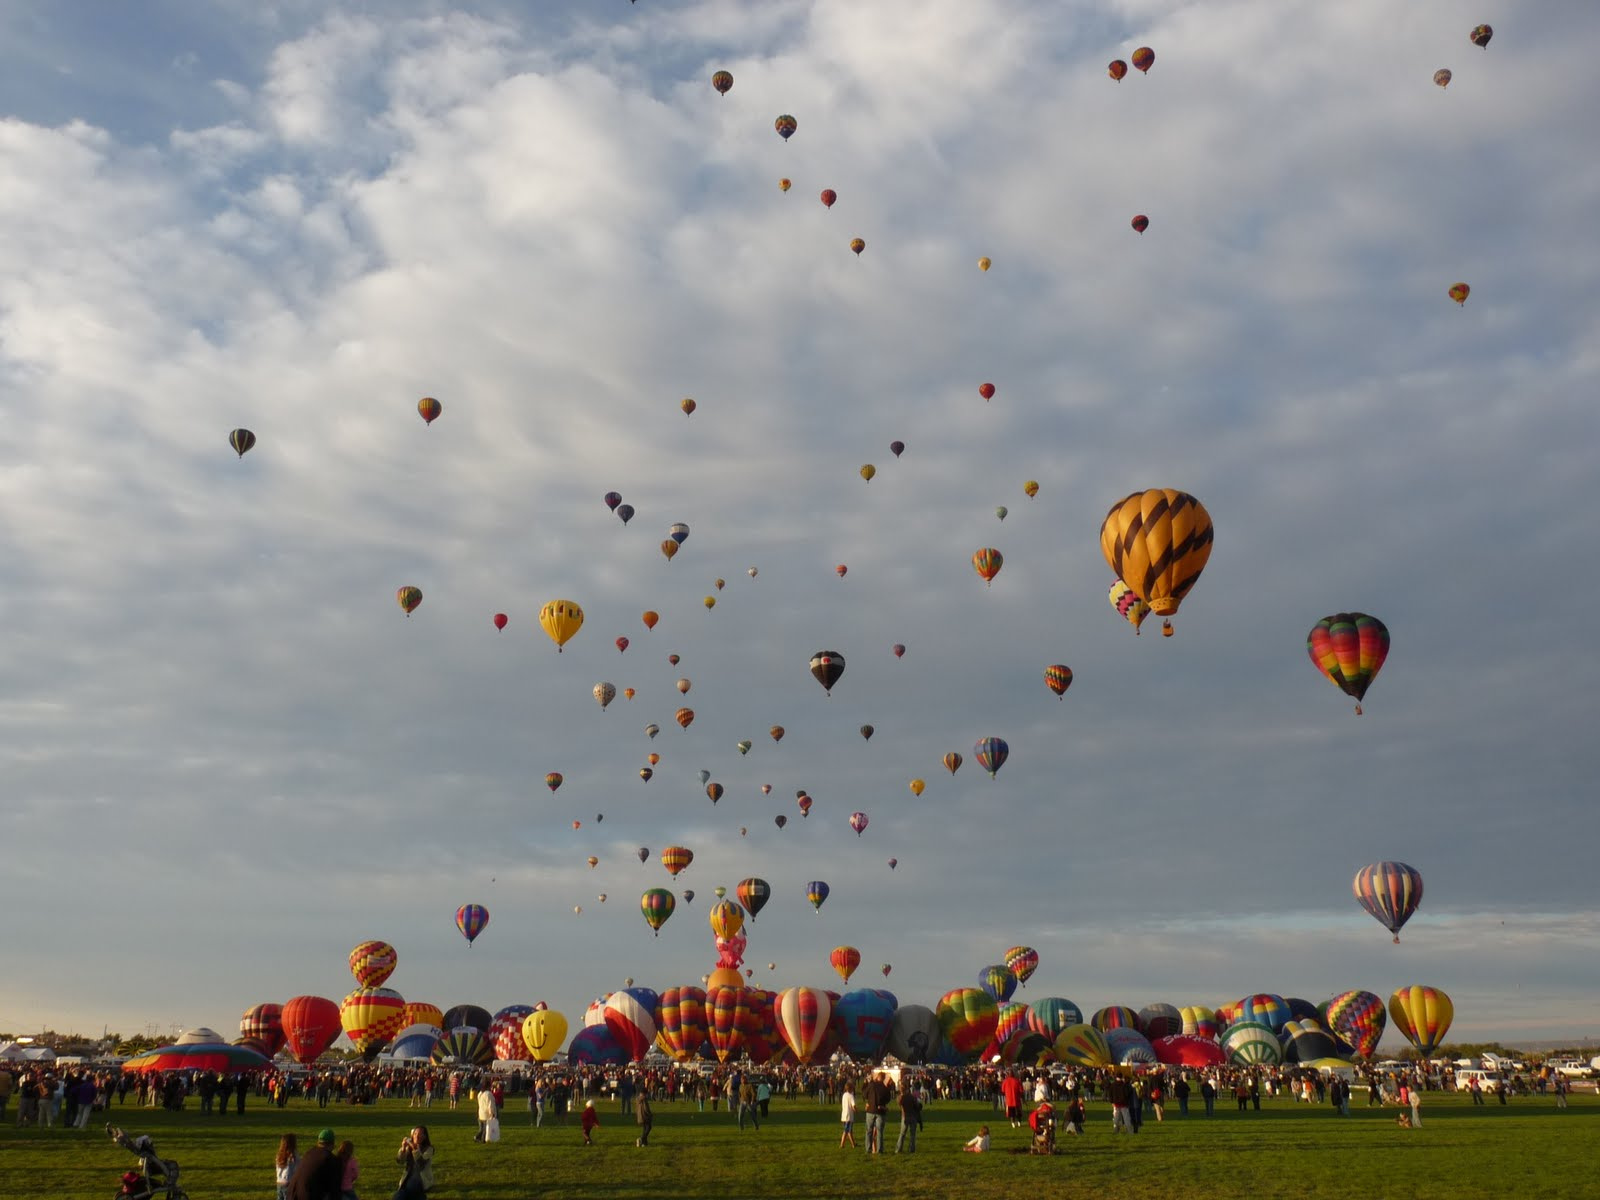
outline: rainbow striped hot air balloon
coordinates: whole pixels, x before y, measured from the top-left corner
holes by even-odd
[[[1009,755],[1009,747],[1005,740],[997,737],[990,736],[978,740],[974,747],[974,756],[979,765],[989,773],[993,779]]]
[[[854,947],[841,945],[831,951],[829,960],[830,964],[846,984],[851,976],[860,964],[861,958],[859,950]]]
[[[1355,711],[1358,716],[1362,713],[1361,701],[1386,660],[1390,645],[1390,634],[1381,620],[1363,613],[1337,613],[1320,619],[1308,633],[1306,647],[1311,661],[1322,675],[1356,701]]]
[[[1045,997],[1030,1005],[1028,1022],[1030,1028],[1054,1040],[1066,1028],[1084,1023],[1080,1008],[1069,1000],[1059,997]]]
[[[1392,932],[1394,944],[1399,944],[1399,930],[1411,917],[1420,903],[1423,893],[1423,879],[1416,869],[1402,862],[1385,861],[1368,865],[1357,872],[1353,882],[1353,894],[1365,910]]]
[[[1028,946],[1013,946],[1004,953],[1004,963],[1016,978],[1019,984],[1025,985],[1038,966],[1039,958],[1037,951]]]
[[[824,1042],[833,1010],[833,1002],[828,992],[807,987],[792,987],[778,994],[772,1002],[772,1011],[778,1031],[801,1064],[808,1063]]]
[[[1182,1033],[1187,1036],[1193,1036],[1214,1039],[1219,1035],[1220,1023],[1211,1009],[1203,1006],[1181,1006],[1179,1010],[1182,1021]]]
[[[1351,990],[1334,995],[1323,1007],[1323,1018],[1329,1029],[1349,1043],[1361,1057],[1369,1059],[1373,1056],[1387,1024],[1387,1016],[1383,1000],[1377,995],[1363,990]]]
[[[648,889],[642,894],[640,903],[641,911],[646,921],[658,937],[661,926],[670,918],[675,908],[677,900],[670,890],[658,887]]]
[[[1102,1032],[1088,1024],[1073,1024],[1062,1030],[1056,1037],[1053,1048],[1059,1061],[1069,1065],[1090,1068],[1098,1068],[1111,1065],[1112,1059],[1110,1048]]]
[[[1028,1005],[1017,1002],[1003,1002],[998,1006],[996,1027],[993,1040],[997,1044],[1002,1046],[1008,1042],[1017,1034],[1024,1031],[1035,1032],[1029,1025],[1030,1010]],[[1046,1042],[1053,1041],[1053,1035]]]
[[[656,1044],[670,1057],[680,1062],[687,1062],[697,1053],[707,1037],[706,1012],[706,994],[702,989],[692,986],[671,987],[661,993],[655,1016],[657,1029]]]
[[[694,856],[693,851],[685,847],[677,846],[670,846],[663,851],[660,857],[662,864],[671,876],[675,877],[693,861]]]
[[[1137,1028],[1137,1013],[1128,1006],[1113,1005],[1104,1007],[1093,1014],[1089,1023],[1103,1033],[1118,1028]]]
[[[998,1005],[994,998],[980,988],[952,989],[940,998],[935,1010],[945,1041],[966,1061],[972,1061],[992,1039],[998,1019]]]
[[[1429,986],[1414,985],[1397,989],[1389,1000],[1389,1012],[1397,1027],[1423,1057],[1429,1057],[1443,1041],[1453,1020],[1453,1006],[1449,997],[1441,990]]]

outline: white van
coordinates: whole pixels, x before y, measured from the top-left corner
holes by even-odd
[[[1474,1079],[1476,1079],[1481,1090],[1486,1093],[1498,1092],[1502,1085],[1502,1077],[1499,1072],[1480,1069],[1458,1069],[1455,1073],[1455,1087],[1458,1092],[1465,1092],[1469,1090]]]

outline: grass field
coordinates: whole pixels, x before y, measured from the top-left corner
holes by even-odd
[[[1420,1130],[1397,1128],[1393,1109],[1367,1109],[1359,1091],[1350,1118],[1283,1099],[1265,1100],[1259,1114],[1218,1106],[1216,1117],[1169,1115],[1166,1123],[1147,1122],[1139,1136],[1111,1135],[1107,1106],[1091,1105],[1086,1136],[1062,1138],[1062,1153],[1053,1158],[1009,1153],[1027,1145],[1027,1130],[1013,1130],[981,1103],[930,1104],[916,1155],[868,1157],[860,1150],[839,1150],[836,1110],[807,1101],[776,1102],[762,1129],[740,1132],[726,1110],[700,1113],[692,1103],[659,1104],[650,1147],[635,1148],[636,1129],[611,1101],[602,1105],[598,1145],[583,1148],[576,1122],[532,1130],[522,1097],[507,1103],[501,1144],[475,1144],[475,1110],[467,1103],[454,1112],[439,1104],[422,1115],[398,1101],[367,1108],[329,1107],[298,1100],[281,1111],[253,1104],[242,1119],[114,1107],[109,1117],[131,1131],[151,1134],[160,1153],[178,1160],[192,1200],[273,1200],[272,1160],[280,1132],[295,1131],[305,1149],[325,1124],[354,1142],[363,1168],[362,1200],[387,1200],[398,1178],[390,1158],[405,1129],[423,1115],[437,1146],[438,1200],[544,1197],[620,1200],[639,1197],[894,1200],[954,1197],[988,1200],[1082,1196],[1102,1200],[1234,1197],[1337,1197],[1341,1200],[1599,1196],[1600,1096],[1576,1095],[1565,1112],[1550,1099],[1525,1098],[1474,1109],[1464,1099],[1428,1094]],[[88,1131],[15,1129],[15,1108],[0,1132],[0,1195],[9,1200],[109,1200],[123,1171],[137,1165],[93,1123]],[[958,1151],[982,1121],[991,1125],[994,1150],[986,1156]],[[887,1141],[892,1150],[899,1123],[891,1116]]]

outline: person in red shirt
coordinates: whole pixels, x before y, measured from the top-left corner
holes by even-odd
[[[1022,1085],[1020,1080],[1014,1071],[1008,1073],[1001,1082],[1001,1093],[1007,1117],[1014,1129],[1021,1126]]]

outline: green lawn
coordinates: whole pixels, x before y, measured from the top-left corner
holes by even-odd
[[[868,1157],[860,1150],[839,1150],[836,1110],[809,1102],[777,1102],[760,1131],[739,1132],[726,1110],[699,1113],[692,1104],[659,1104],[651,1147],[634,1148],[636,1129],[606,1102],[596,1147],[583,1147],[576,1123],[531,1130],[522,1097],[507,1103],[504,1140],[495,1146],[474,1144],[475,1109],[435,1107],[424,1115],[438,1146],[439,1200],[541,1196],[622,1200],[633,1197],[891,1198],[922,1200],[948,1196],[992,1200],[1078,1195],[1096,1199],[1324,1197],[1354,1200],[1598,1195],[1594,1149],[1600,1145],[1600,1097],[1575,1095],[1567,1112],[1555,1110],[1553,1099],[1526,1099],[1474,1109],[1463,1099],[1429,1094],[1420,1130],[1399,1129],[1392,1109],[1367,1109],[1360,1091],[1350,1118],[1282,1099],[1266,1100],[1259,1114],[1218,1107],[1216,1116],[1148,1122],[1138,1137],[1110,1134],[1108,1107],[1093,1104],[1085,1138],[1062,1138],[1063,1153],[1052,1159],[1008,1152],[1026,1146],[1026,1130],[1012,1130],[981,1103],[930,1104],[916,1155]],[[152,1134],[160,1153],[178,1159],[192,1200],[272,1200],[272,1160],[280,1132],[293,1130],[307,1146],[324,1124],[354,1141],[363,1167],[362,1200],[386,1200],[397,1181],[390,1155],[417,1113],[400,1102],[322,1110],[305,1100],[278,1111],[253,1101],[243,1119],[114,1107],[110,1117],[132,1131]],[[15,1106],[0,1132],[0,1196],[8,1200],[108,1200],[132,1159],[109,1141],[99,1123],[87,1131],[15,1129]],[[981,1156],[958,1152],[982,1121],[992,1125],[994,1152]],[[899,1126],[890,1118],[890,1148]]]

